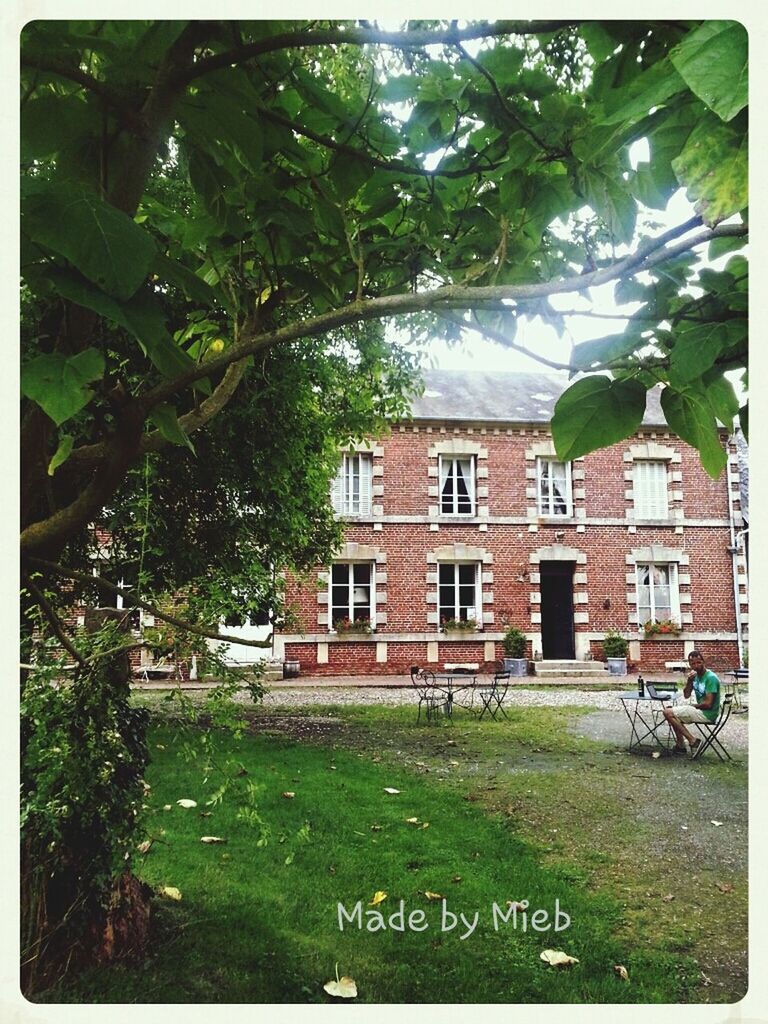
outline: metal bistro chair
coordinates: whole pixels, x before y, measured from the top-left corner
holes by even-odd
[[[733,710],[734,697],[732,693],[727,693],[722,699],[719,716],[712,722],[695,722],[691,723],[700,733],[702,740],[693,752],[692,757],[695,759],[699,757],[711,746],[721,761],[732,760],[730,755],[717,737],[727,722]]]
[[[508,718],[503,706],[510,683],[510,672],[496,672],[490,687],[480,689],[480,696],[483,706],[479,717],[481,720],[487,711],[490,715],[495,721],[500,712],[504,718]]]
[[[448,704],[448,700],[444,692],[437,687],[435,674],[418,666],[410,666],[410,672],[411,681],[417,693],[418,703],[417,725],[420,720],[422,706],[426,706],[426,717],[429,722],[444,705]]]

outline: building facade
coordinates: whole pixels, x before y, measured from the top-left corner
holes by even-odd
[[[428,372],[424,396],[413,402],[411,420],[395,424],[389,434],[344,451],[331,498],[345,525],[344,544],[332,562],[304,580],[286,579],[286,597],[297,624],[279,638],[276,653],[301,663],[302,674],[402,674],[413,664],[436,668],[464,662],[489,667],[503,655],[502,638],[508,624],[525,632],[531,661],[601,659],[604,633],[616,629],[630,640],[629,658],[645,671],[682,659],[694,645],[720,670],[741,664],[748,625],[747,570],[739,535],[744,526],[740,508],[739,467],[734,438],[721,437],[728,451],[727,470],[714,481],[701,468],[698,452],[668,430],[655,392],[649,394],[644,421],[635,436],[567,464],[557,459],[549,426],[555,402],[569,382],[550,374]]]

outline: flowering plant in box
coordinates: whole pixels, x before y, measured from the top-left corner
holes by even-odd
[[[477,630],[478,624],[472,620],[462,620],[445,616],[441,618],[441,629],[445,632],[453,631],[466,632],[473,632]]]
[[[334,621],[333,626],[337,633],[344,634],[371,634],[373,630],[371,622],[369,618],[361,618],[354,621],[348,617],[344,617]]]
[[[668,619],[666,620],[649,620],[644,625],[644,630],[646,637],[659,636],[678,636],[681,631],[681,625],[673,620]]]

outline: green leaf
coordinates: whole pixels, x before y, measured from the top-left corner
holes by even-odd
[[[641,118],[647,115],[650,109],[660,105],[673,96],[685,89],[685,82],[667,60],[662,60],[636,77],[627,85],[621,88],[615,88],[608,93],[605,102],[605,115],[600,119],[600,123],[609,125]]]
[[[748,37],[745,27],[738,22],[713,20],[705,22],[688,33],[682,41],[670,52],[670,59],[691,90],[724,121],[729,121],[748,104]]]
[[[24,366],[21,373],[21,390],[24,395],[37,403],[54,422],[58,426],[78,413],[93,398],[93,391],[85,385],[101,377],[104,372],[104,358],[96,349],[90,348],[69,359],[60,353],[44,354],[36,357]]]
[[[748,202],[747,134],[721,122],[713,113],[708,113],[691,133],[682,152],[671,163],[679,181],[686,189],[689,200],[695,202],[695,207],[708,226],[713,226],[742,209]]]
[[[153,408],[149,415],[149,419],[158,429],[161,435],[171,443],[188,447],[195,455],[195,450],[189,437],[180,426],[175,408],[168,403],[161,403]]]
[[[707,255],[707,261],[713,261],[725,254],[742,249],[747,243],[746,238],[742,237],[726,237],[715,238],[709,243]]]
[[[604,222],[617,240],[628,244],[633,238],[637,211],[637,206],[633,198],[628,192],[626,183],[619,180],[612,174],[584,166],[580,166],[577,172],[577,178],[585,198],[597,214]]]
[[[748,405],[742,406],[739,411],[739,420],[742,431],[747,442],[749,441],[748,420]]]
[[[163,375],[171,379],[193,368],[196,364],[174,342],[167,330],[163,310],[153,295],[147,292],[135,296],[128,302],[122,303],[103,293],[70,271],[53,269],[48,272],[47,279],[60,295],[101,315],[127,330],[136,337],[143,351]],[[210,384],[200,380],[195,386],[206,394],[210,394]]]
[[[564,460],[573,459],[631,436],[641,424],[646,406],[646,388],[634,380],[620,381],[601,376],[590,376],[571,385],[557,401],[552,421],[552,434],[558,457]]]
[[[683,391],[665,387],[661,396],[661,405],[670,428],[699,451],[702,464],[706,472],[714,479],[718,478],[725,466],[727,457],[719,436],[716,419],[705,395],[692,388],[688,388]]]
[[[231,302],[223,290],[214,288],[181,263],[162,254],[158,254],[153,261],[152,268],[159,278],[175,285],[181,289],[188,298],[205,306],[221,306],[231,313],[235,312]]]
[[[675,333],[675,342],[670,359],[670,367],[673,384],[686,384],[698,378],[713,366],[720,355],[744,334],[744,322],[721,323],[717,322],[694,326]]]
[[[43,188],[29,196],[25,205],[24,228],[32,240],[63,256],[87,278],[109,294],[121,299],[127,299],[135,293],[146,277],[155,251],[155,244],[151,236],[124,213],[110,206],[93,193],[81,187],[46,184]]]
[[[57,449],[50,461],[47,472],[49,476],[53,476],[57,468],[65,462],[71,453],[74,443],[74,439],[72,435],[63,435],[60,439]]]
[[[732,383],[723,376],[718,376],[706,385],[706,392],[707,398],[717,418],[729,431],[733,431],[734,420],[739,413],[739,404]]]
[[[33,97],[21,107],[21,159],[25,162],[50,156],[76,138],[98,129],[98,115],[89,105],[76,95],[63,96],[52,92]]]
[[[646,342],[636,333],[623,333],[612,335],[574,345],[570,360],[571,365],[580,370],[590,370],[597,364],[605,364],[629,355]]]
[[[336,194],[340,200],[346,201],[357,193],[369,179],[371,174],[371,167],[366,161],[347,155],[339,154],[332,162],[330,170],[330,177],[333,183]]]

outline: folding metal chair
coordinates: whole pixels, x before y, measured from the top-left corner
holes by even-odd
[[[718,717],[712,722],[695,722],[691,723],[700,733],[702,740],[692,754],[693,759],[700,757],[711,746],[721,761],[732,760],[730,755],[717,737],[730,717],[733,706],[733,694],[725,694],[722,701]]]
[[[418,695],[418,704],[417,725],[420,720],[422,704],[426,706],[426,716],[428,722],[445,706],[450,705],[447,695],[438,687],[434,673],[427,670],[423,670],[418,666],[410,666],[411,681]]]
[[[510,672],[497,672],[490,687],[479,690],[483,706],[479,716],[481,720],[487,711],[494,720],[500,712],[504,718],[508,718],[503,706],[510,683]]]

